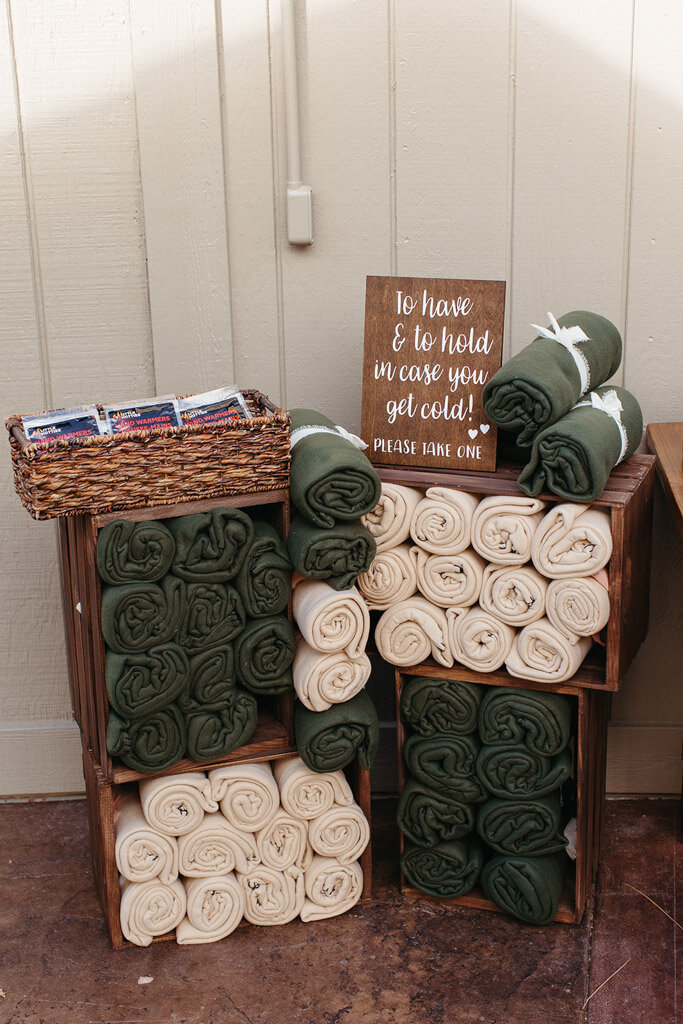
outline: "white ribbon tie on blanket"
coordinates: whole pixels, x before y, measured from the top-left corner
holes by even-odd
[[[619,430],[621,441],[621,450],[616,466],[624,459],[628,444],[628,438],[626,430],[621,418],[623,407],[615,390],[605,392],[602,396],[595,392],[590,393],[588,400],[577,403],[574,408],[590,406],[597,410],[605,413],[614,420]]]
[[[530,324],[543,337],[557,342],[563,345],[572,357],[575,363],[580,376],[581,390],[579,397],[583,397],[590,388],[590,367],[587,359],[583,352],[576,347],[578,343],[590,340],[580,326],[560,327],[552,313],[548,312],[548,317],[552,330],[535,324]]]
[[[329,427],[322,425],[305,425],[296,428],[291,432],[290,439],[290,450],[303,438],[312,434],[321,433],[337,434],[352,444],[361,451],[369,446],[359,437],[351,433],[341,426]]]

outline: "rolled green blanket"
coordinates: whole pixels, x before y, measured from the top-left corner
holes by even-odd
[[[401,720],[422,736],[431,736],[435,734],[464,735],[476,732],[478,725],[478,713],[484,689],[480,684],[429,677],[413,677],[406,682],[401,695]]]
[[[561,811],[559,795],[556,793],[530,800],[492,798],[480,807],[477,819],[477,831],[486,844],[501,854],[528,856],[548,855],[565,849],[568,842],[561,829]]]
[[[125,719],[140,719],[175,701],[187,685],[190,674],[190,666],[186,653],[178,644],[167,643],[136,654],[121,654],[111,651],[105,653],[105,682],[109,703],[116,713]]]
[[[243,630],[246,619],[241,600],[235,588],[229,584],[211,583],[195,583],[186,585],[185,613],[181,625],[180,642],[189,653],[204,651],[223,644],[234,639]]]
[[[425,848],[407,844],[400,858],[401,868],[406,879],[411,886],[427,894],[441,898],[455,898],[465,895],[474,887],[482,868],[483,854],[481,845],[476,838],[463,839],[440,843],[432,847]]]
[[[545,795],[557,789],[569,778],[572,762],[571,754],[568,748],[552,758],[538,754],[523,746],[487,745],[481,749],[477,759],[476,770],[482,785],[497,797],[531,799]]]
[[[536,925],[549,924],[555,917],[559,907],[568,861],[565,855],[558,854],[545,857],[496,856],[485,864],[481,874],[481,884],[486,896],[503,911],[524,922]]]
[[[503,365],[485,385],[482,398],[486,414],[498,427],[515,435],[516,444],[525,447],[530,446],[538,431],[555,422],[572,408],[586,392],[604,383],[619,368],[622,352],[621,336],[615,325],[601,315],[585,311],[574,311],[561,316],[551,330],[540,329],[538,337]],[[586,340],[578,340],[583,332]]]
[[[231,643],[225,643],[207,651],[203,651],[189,658],[189,672],[186,686],[177,699],[178,707],[186,714],[204,710],[208,707],[215,707],[224,703],[236,686],[234,650]]]
[[[497,687],[489,690],[482,701],[479,718],[479,732],[483,744],[522,745],[536,753],[549,756],[558,755],[566,746],[571,735],[572,703],[567,695],[519,689],[512,687]]]
[[[240,595],[246,614],[254,618],[278,614],[286,609],[290,598],[292,567],[285,543],[279,536],[274,527],[268,523],[257,521],[253,524],[253,539],[245,558],[234,580],[234,585]]]
[[[187,736],[184,718],[176,705],[172,703],[142,719],[131,721],[124,720],[114,712],[110,712],[107,729],[107,749],[111,755],[119,758],[126,765],[134,770],[145,773],[155,773],[164,771],[182,758],[185,752]]]
[[[367,692],[363,690],[348,701],[333,705],[323,712],[313,712],[299,703],[295,706],[294,721],[295,739],[299,755],[311,771],[323,773],[336,771],[351,763],[357,755],[361,768],[370,769],[375,759],[379,742],[379,724],[375,707]]]
[[[226,582],[236,576],[246,556],[253,539],[253,525],[249,516],[239,509],[225,508],[197,514],[178,517],[168,522],[176,544],[176,550],[172,570],[175,575],[188,582]]]
[[[461,838],[471,832],[474,827],[474,810],[472,805],[424,786],[412,779],[408,779],[404,786],[399,799],[397,811],[397,822],[402,833],[417,846],[432,846],[438,843]]]
[[[175,542],[171,533],[164,523],[156,521],[136,522],[117,520],[106,525],[99,532],[97,539],[97,565],[100,576],[105,583],[116,585],[146,581],[151,582],[159,580],[169,571],[175,552]]]
[[[299,574],[305,578],[323,580],[335,590],[347,589],[353,586],[359,574],[368,570],[376,554],[376,543],[366,528],[358,521],[338,523],[328,528],[317,527],[302,516],[296,514],[292,520],[288,541],[288,551],[294,567]]]
[[[403,744],[403,755],[409,773],[422,784],[441,793],[447,793],[465,802],[475,803],[487,800],[488,794],[483,788],[475,772],[477,755],[480,747],[478,739],[472,736],[452,736],[437,734],[431,737],[409,736]]]
[[[258,719],[258,711],[256,697],[236,687],[220,705],[200,711],[190,713],[186,715],[187,737],[187,756],[199,762],[217,759],[233,751],[247,743],[255,731]]]
[[[381,484],[377,474],[364,453],[342,434],[331,420],[319,412],[303,408],[291,409],[291,428],[292,440],[290,478],[290,495],[293,503],[300,513],[318,527],[332,527],[336,521],[358,519],[376,506],[381,494]],[[313,432],[304,431],[306,427],[324,428]]]
[[[293,628],[285,615],[279,615],[249,621],[243,631],[235,641],[235,670],[239,682],[249,690],[258,694],[277,694],[293,688],[292,664],[296,650],[296,640]]]
[[[539,432],[534,438],[529,462],[518,478],[519,487],[533,497],[546,490],[565,499],[588,503],[594,501],[602,492],[613,467],[634,453],[642,438],[643,426],[642,412],[636,398],[625,389],[614,386],[603,386],[589,393],[565,415]]]
[[[101,629],[107,647],[111,650],[123,654],[145,651],[176,638],[186,607],[186,590],[184,582],[168,574],[159,582],[145,582],[103,587],[101,602]]]

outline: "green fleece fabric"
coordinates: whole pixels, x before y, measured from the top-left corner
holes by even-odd
[[[519,485],[525,493],[535,496],[544,491],[548,491],[566,500],[589,503],[595,500],[602,492],[612,470],[620,458],[622,440],[618,425],[612,416],[591,404],[591,394],[596,394],[600,399],[609,401],[611,393],[615,395],[621,407],[619,415],[627,436],[627,445],[622,459],[628,459],[640,444],[643,430],[642,412],[636,398],[625,389],[614,386],[605,386],[597,388],[559,420],[539,432],[534,438],[529,461],[518,478]]]
[[[257,700],[254,696],[236,686],[223,702],[213,707],[186,714],[187,740],[187,756],[198,762],[214,760],[224,756],[247,743],[256,729],[258,718]]]
[[[512,798],[533,799],[547,794],[557,789],[569,778],[572,761],[571,754],[568,748],[552,758],[535,753],[524,746],[494,745],[485,745],[477,757],[476,772],[483,786],[496,796],[507,799]]]
[[[105,682],[109,703],[116,713],[125,719],[140,719],[176,700],[185,688],[190,677],[190,666],[186,653],[178,644],[168,643],[137,654],[120,654],[108,650],[105,657]]]
[[[105,586],[102,591],[101,606],[101,629],[106,644],[109,649],[121,654],[138,653],[177,638],[181,622],[186,611],[186,585],[174,576],[167,575],[159,582],[130,583],[117,586]]]
[[[373,702],[366,691],[362,691],[349,700],[335,705],[322,712],[311,711],[298,702],[295,706],[294,720],[295,740],[299,755],[311,771],[322,773],[332,772],[345,767],[357,757],[362,768],[370,769],[375,759],[379,742],[379,722]]]
[[[477,831],[486,844],[501,854],[536,856],[551,854],[565,849],[569,840],[562,834],[560,801],[557,792],[549,795],[530,800],[492,798],[480,807],[477,819]]]
[[[112,756],[117,757],[126,765],[134,770],[145,773],[156,773],[164,771],[182,758],[185,752],[187,735],[185,721],[183,716],[176,705],[172,703],[142,719],[128,721],[110,711],[107,730],[107,749]]]
[[[250,517],[237,508],[225,508],[197,514],[182,516],[167,521],[176,543],[176,551],[172,568],[174,574],[187,582],[221,583],[233,579],[238,573],[253,539],[253,525]]]
[[[376,541],[359,521],[337,523],[328,528],[322,528],[315,526],[301,515],[295,515],[292,520],[288,541],[288,551],[295,570],[304,578],[323,580],[335,590],[347,589],[353,586],[359,574],[368,570],[376,554]]]
[[[440,842],[458,839],[470,833],[474,827],[475,815],[473,806],[448,794],[425,787],[413,779],[408,779],[404,786],[398,803],[397,814],[398,825],[403,834],[417,846],[432,846]]]
[[[403,745],[404,760],[410,775],[425,786],[442,794],[446,793],[464,802],[475,803],[487,800],[488,794],[483,788],[475,773],[476,760],[480,745],[478,739],[472,736],[450,736],[438,734],[430,737],[408,736]]]
[[[331,528],[338,519],[344,521],[358,519],[376,506],[381,495],[381,484],[378,476],[365,454],[339,433],[313,433],[300,439],[291,447],[290,492],[292,502],[300,513],[318,527]],[[323,426],[335,432],[335,423],[321,413],[309,409],[297,408],[291,410],[291,432],[302,426]]]
[[[286,546],[273,526],[268,523],[258,521],[253,524],[253,539],[245,558],[234,580],[234,585],[240,595],[247,616],[254,618],[278,614],[286,610],[290,598],[292,567]]]
[[[516,444],[526,447],[530,445],[538,431],[564,416],[581,398],[581,377],[573,357],[564,345],[555,340],[539,336],[506,362],[485,385],[482,398],[486,414],[499,428],[515,435]],[[616,326],[604,317],[588,311],[573,311],[558,318],[559,327],[579,326],[590,340],[577,343],[576,349],[587,359],[589,370],[589,388],[595,388],[604,383],[620,366],[623,342]]]
[[[272,617],[250,620],[235,642],[235,670],[239,682],[249,690],[257,694],[278,694],[293,688],[292,665],[296,651],[296,640],[293,628],[285,615],[277,615]]]
[[[186,585],[185,611],[181,625],[180,642],[187,651],[192,654],[211,649],[234,639],[244,629],[245,615],[241,600],[235,588],[229,584],[213,583],[195,583]]]
[[[224,703],[236,686],[236,679],[234,663],[234,651],[232,643],[225,643],[212,649],[198,653],[190,658],[187,685],[177,699],[178,706],[186,714],[215,707]]]
[[[498,855],[485,864],[481,874],[481,884],[486,896],[506,913],[524,922],[535,925],[549,924],[557,914],[569,861],[563,853],[549,856],[529,857]]]
[[[401,696],[401,720],[421,735],[427,737],[437,734],[454,735],[466,735],[476,732],[478,725],[478,713],[484,690],[480,684],[430,677],[413,677],[404,685]]]
[[[482,701],[479,718],[479,732],[483,744],[523,746],[535,753],[550,756],[558,754],[566,747],[571,734],[572,702],[566,695],[527,690],[510,687],[496,687],[488,690]]]
[[[118,520],[105,525],[98,533],[96,557],[99,574],[105,583],[116,585],[146,581],[151,582],[161,579],[169,570],[175,554],[175,542],[171,533],[165,524],[157,521],[137,522]]]
[[[440,843],[432,847],[425,848],[407,844],[400,858],[401,868],[406,879],[411,886],[427,894],[441,898],[456,898],[467,894],[474,886],[482,869],[483,857],[481,845],[476,838],[463,839]]]

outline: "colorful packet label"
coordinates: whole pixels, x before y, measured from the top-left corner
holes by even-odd
[[[93,436],[108,432],[106,426],[100,419],[96,407],[90,406],[58,410],[47,413],[22,417],[23,428],[27,439],[34,442],[47,442],[55,440]]]
[[[231,389],[219,389],[214,391],[178,400],[179,415],[184,426],[193,426],[205,424],[218,424],[251,417],[241,392]]]
[[[104,406],[104,410],[107,422],[112,433],[117,434],[136,430],[172,428],[178,427],[180,423],[177,407],[177,400],[171,396],[138,402]]]

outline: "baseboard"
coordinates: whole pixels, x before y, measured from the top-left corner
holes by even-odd
[[[0,797],[7,797],[80,793],[84,791],[79,729],[74,721],[47,724],[26,724],[0,727]]]

